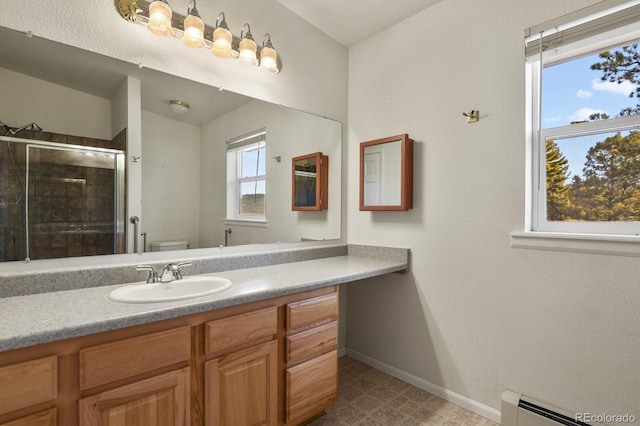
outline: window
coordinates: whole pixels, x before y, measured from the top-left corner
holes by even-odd
[[[262,129],[227,141],[227,222],[232,221],[248,224],[255,223],[266,223],[266,130]]]
[[[531,151],[530,198],[530,214],[526,228],[530,231],[560,233],[616,235],[640,235],[640,97],[640,52],[638,44],[640,37],[640,2],[609,1],[607,5],[618,4],[615,9],[605,10],[600,2],[588,10],[530,29],[526,41],[528,96],[528,140]]]

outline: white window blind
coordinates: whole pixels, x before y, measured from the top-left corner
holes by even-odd
[[[538,55],[540,51],[540,45],[542,41],[542,51],[554,49],[596,36],[606,32],[615,31],[640,22],[640,1],[636,0],[632,1],[608,0],[553,20],[530,28],[525,31],[526,57]]]
[[[235,150],[253,144],[260,142],[264,142],[266,139],[266,130],[267,129],[264,128],[227,140],[227,151]]]

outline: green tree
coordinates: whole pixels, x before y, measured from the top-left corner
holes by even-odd
[[[633,97],[640,98],[640,54],[637,48],[639,44],[635,43],[621,48],[612,52],[608,51],[600,52],[599,57],[603,61],[591,65],[591,69],[604,72],[600,80],[604,81],[614,82],[619,84],[628,81],[634,84],[635,88],[628,96]],[[624,116],[640,114],[640,102],[634,107],[628,107],[624,108],[620,111],[619,116]],[[597,113],[590,116],[591,120],[605,119],[610,117],[606,114]]]
[[[627,136],[622,136],[618,133],[596,144],[588,150],[582,179],[573,180],[571,193],[573,204],[580,207],[582,214],[582,220],[613,221],[640,221],[640,132],[633,131]]]
[[[567,212],[570,205],[569,196],[569,188],[566,184],[568,177],[568,161],[564,156],[557,145],[553,140],[546,140],[546,179],[547,201],[547,220],[554,221],[559,221],[567,219]]]

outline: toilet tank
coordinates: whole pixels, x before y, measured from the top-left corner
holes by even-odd
[[[177,240],[175,241],[159,241],[150,243],[151,252],[164,251],[181,250],[185,250],[189,248],[188,241],[186,240]]]

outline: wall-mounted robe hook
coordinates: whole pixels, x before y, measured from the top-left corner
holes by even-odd
[[[479,121],[479,110],[472,110],[468,113],[463,111],[463,115],[467,117],[467,123],[474,123]]]
[[[281,162],[281,156],[275,156],[271,157],[274,158],[272,159],[279,163]]]

